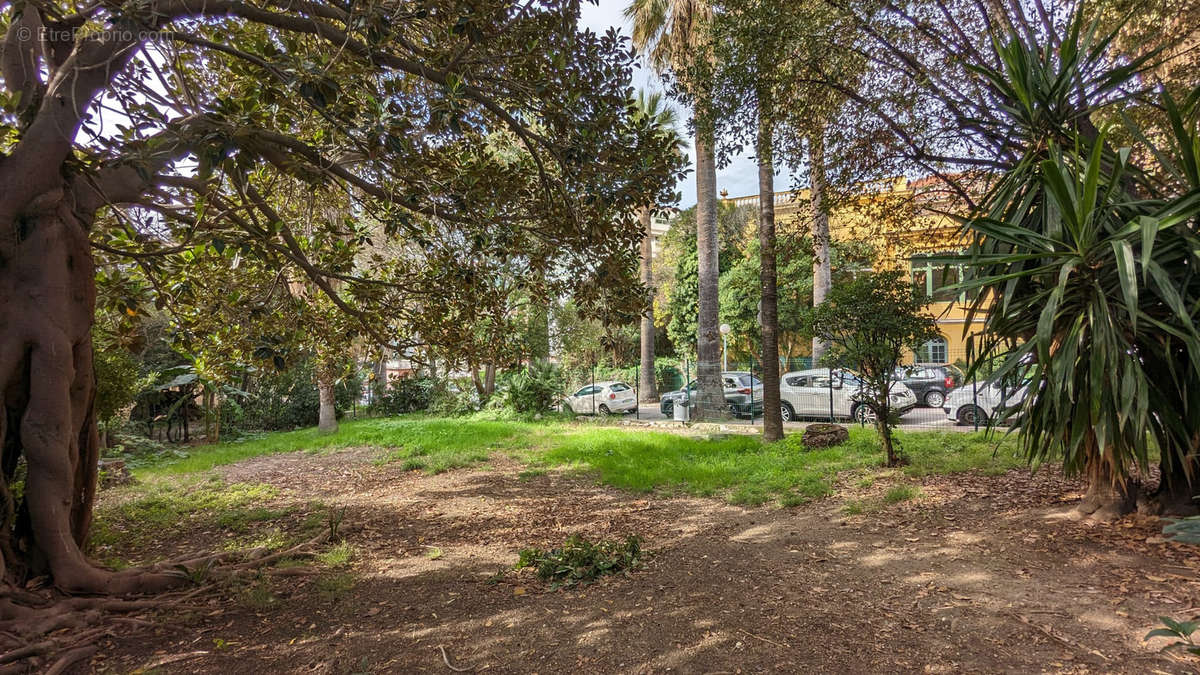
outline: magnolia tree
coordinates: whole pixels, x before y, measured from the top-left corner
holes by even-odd
[[[671,203],[679,166],[669,140],[630,109],[631,57],[614,31],[603,36],[577,31],[578,2],[497,0],[344,3],[319,0],[143,0],[79,5],[63,1],[15,2],[0,1],[4,39],[0,125],[0,386],[4,526],[0,533],[0,571],[9,584],[46,574],[64,592],[110,594],[151,591],[179,583],[182,577],[148,570],[109,571],[90,564],[84,553],[96,487],[98,450],[91,331],[95,293],[93,246],[131,261],[158,284],[157,302],[168,304],[189,286],[172,259],[204,247],[234,267],[240,259],[290,271],[350,318],[373,342],[399,347],[420,344],[449,306],[468,316],[478,289],[490,287],[489,266],[470,263],[519,246],[533,283],[579,297],[582,308],[629,320],[641,310],[644,294],[632,274],[640,231],[632,216],[640,205]],[[322,218],[300,229],[280,205],[293,181],[343,195],[354,218]],[[25,489],[11,491],[21,466]]]

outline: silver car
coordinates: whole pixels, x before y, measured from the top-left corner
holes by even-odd
[[[853,373],[846,371],[832,371],[827,368],[787,372],[780,379],[781,414],[784,421],[791,421],[801,417],[829,418],[830,416],[853,419],[862,423],[872,423],[875,419],[875,412],[865,403],[866,395],[862,381]],[[893,382],[889,390],[890,406],[902,415],[913,409],[917,404],[917,400],[911,389],[901,382]]]
[[[1028,383],[1022,383],[1005,385],[991,381],[973,387],[970,382],[950,393],[942,407],[948,419],[960,425],[986,425],[1000,421],[1005,410],[1022,404],[1028,392]]]

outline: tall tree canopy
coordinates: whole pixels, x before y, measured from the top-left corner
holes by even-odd
[[[91,3],[0,1],[4,38],[0,132],[0,392],[4,487],[25,467],[25,490],[8,508],[0,541],[4,576],[12,581],[49,573],[60,588],[73,592],[124,593],[164,587],[179,577],[135,571],[115,573],[92,566],[82,553],[95,491],[97,450],[90,331],[95,293],[92,245],[135,261],[149,277],[170,280],[170,257],[206,244],[219,254],[293,269],[382,344],[420,345],[447,307],[471,306],[487,279],[496,252],[521,247],[530,278],[575,296],[583,311],[628,321],[645,300],[633,274],[640,231],[633,215],[638,205],[671,203],[678,158],[651,123],[636,119],[630,105],[631,56],[614,31],[603,36],[577,31],[578,0],[439,0],[344,3],[333,0],[145,0]],[[343,195],[353,217],[323,219],[301,232],[279,207],[292,180]],[[378,312],[387,312],[392,327],[378,328]],[[370,249],[393,241],[386,255]]]

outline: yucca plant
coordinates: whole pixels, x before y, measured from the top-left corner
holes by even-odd
[[[978,290],[967,320],[983,317],[986,334],[975,342],[980,362],[1001,353],[1005,358],[992,377],[1019,377],[1029,382],[1029,396],[1006,413],[1033,463],[1060,458],[1067,473],[1086,475],[1091,488],[1081,510],[1113,516],[1133,507],[1135,494],[1130,469],[1150,463],[1152,442],[1187,485],[1196,462],[1200,382],[1200,339],[1195,320],[1200,303],[1200,243],[1195,232],[1200,206],[1194,95],[1180,108],[1165,93],[1158,99],[1172,121],[1172,149],[1163,151],[1146,141],[1136,156],[1155,158],[1148,169],[1134,163],[1132,148],[1110,148],[1109,135],[1092,122],[1104,108],[1126,100],[1151,55],[1122,65],[1106,51],[1116,34],[1100,36],[1077,15],[1054,51],[1018,34],[995,46],[1001,68],[976,70],[1006,103],[1016,155],[984,200],[982,209],[964,224],[972,242],[965,258],[971,270],[963,286]]]

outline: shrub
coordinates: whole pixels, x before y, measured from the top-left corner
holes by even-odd
[[[377,383],[375,400],[372,405],[374,412],[383,415],[396,415],[426,410],[430,407],[437,384],[435,380],[427,377],[411,378],[391,377],[386,384]]]
[[[595,543],[590,542],[579,535],[573,535],[560,547],[546,551],[534,548],[522,550],[519,555],[519,559],[513,569],[518,570],[531,567],[535,568],[539,578],[553,582],[552,588],[591,582],[604,575],[625,572],[639,565],[642,552],[640,539],[635,535],[628,536],[624,542],[605,540]]]
[[[240,416],[236,410],[228,410],[234,416],[226,418],[223,410],[223,419],[234,420],[242,428],[256,430],[286,430],[317,425],[319,413],[319,399],[312,362],[304,361],[284,371],[274,373],[265,371],[247,383],[247,395],[240,403]],[[352,407],[362,392],[362,378],[356,373],[339,381],[335,388],[336,407],[339,419],[344,412]]]
[[[562,395],[564,383],[561,369],[555,364],[541,358],[531,363],[527,368],[509,371],[502,374],[497,391],[488,407],[499,407],[508,408],[519,413],[541,413],[551,411],[559,401]]]
[[[459,416],[473,413],[479,409],[479,402],[471,384],[464,382],[458,382],[451,380],[438,380],[432,389],[428,409],[431,413],[440,416]]]

